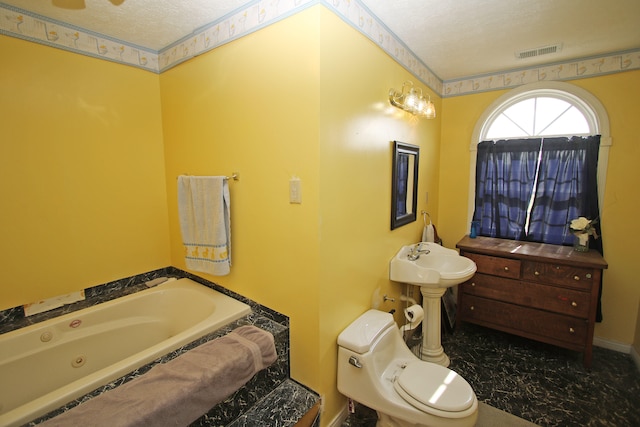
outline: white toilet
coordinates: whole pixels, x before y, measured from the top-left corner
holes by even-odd
[[[451,370],[436,364],[420,360],[407,347],[391,314],[373,309],[361,315],[338,336],[338,358],[337,381],[338,390],[347,397],[377,411],[378,417],[377,427],[420,427],[424,426],[443,427],[475,426],[478,414],[478,403],[475,393],[466,380]]]

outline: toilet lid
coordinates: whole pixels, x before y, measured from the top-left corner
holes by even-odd
[[[451,412],[463,411],[471,407],[474,401],[475,395],[471,387],[466,380],[453,371],[437,364],[417,361],[408,364],[394,382],[394,388],[405,400],[413,406],[425,412],[430,412],[430,409],[434,409]]]

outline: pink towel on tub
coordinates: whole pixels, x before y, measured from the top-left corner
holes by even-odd
[[[241,326],[225,336],[201,345],[166,363],[154,367],[147,373],[117,388],[104,393],[42,424],[46,426],[74,427],[101,426],[109,427],[156,426],[187,426],[245,384],[259,371],[274,363],[277,358],[273,334],[253,326]]]

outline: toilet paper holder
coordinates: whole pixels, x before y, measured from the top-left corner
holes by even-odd
[[[417,304],[408,307],[404,309],[405,317],[409,323],[402,327],[403,331],[407,331],[415,329],[419,325],[421,324],[424,318],[424,311],[422,307]]]

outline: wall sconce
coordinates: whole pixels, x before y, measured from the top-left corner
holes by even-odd
[[[414,88],[412,81],[408,81],[403,83],[401,92],[399,92],[392,88],[389,93],[389,102],[394,106],[417,116],[432,119],[436,117],[435,105],[431,101],[429,95],[426,99],[422,93],[422,89],[418,88]]]

